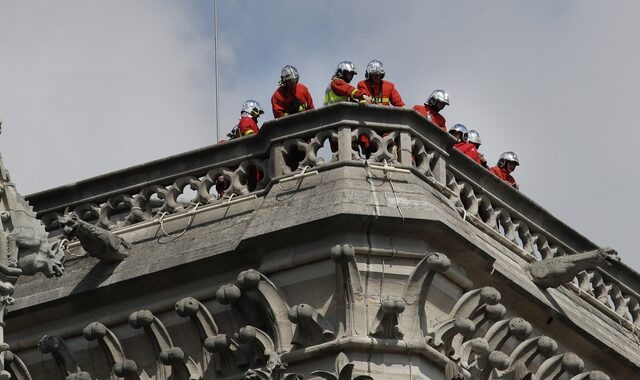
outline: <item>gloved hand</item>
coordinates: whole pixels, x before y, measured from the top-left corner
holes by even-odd
[[[362,104],[371,104],[372,102],[372,98],[369,96],[365,94],[364,96],[363,94],[362,100],[359,102]]]
[[[479,158],[482,166],[487,167],[488,167],[487,161],[486,159],[482,153],[479,153]]]

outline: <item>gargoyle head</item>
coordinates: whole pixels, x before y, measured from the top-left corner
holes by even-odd
[[[74,238],[77,228],[77,224],[78,218],[76,214],[72,212],[73,213],[66,213],[62,216],[58,218],[58,222],[61,229],[65,237],[70,240]]]
[[[621,260],[619,256],[618,255],[617,251],[609,247],[604,247],[606,248],[601,248],[597,250],[597,254],[599,261],[608,265],[612,265],[615,263],[619,263]]]

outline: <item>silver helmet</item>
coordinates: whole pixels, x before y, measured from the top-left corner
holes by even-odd
[[[342,76],[346,73],[352,72],[355,76],[357,73],[357,71],[354,64],[352,62],[348,61],[343,61],[338,64],[335,72],[335,76],[340,77],[344,77]]]
[[[296,80],[296,82],[299,78],[299,74],[296,68],[290,65],[287,65],[282,68],[281,75],[281,80],[283,83],[289,80]]]
[[[367,79],[373,74],[380,74],[383,78],[385,74],[385,72],[382,62],[379,61],[374,59],[367,64],[366,73],[365,71],[365,76]]]
[[[430,95],[426,103],[424,104],[433,106],[435,105],[437,101],[443,102],[444,104],[449,105],[449,96],[444,90],[440,89],[433,91]]]
[[[243,103],[241,113],[245,113],[249,114],[254,117],[258,117],[259,115],[264,114],[264,112],[261,106],[257,101],[253,100],[248,100]]]
[[[449,129],[449,133],[453,135],[453,132],[458,132],[462,135],[461,136],[462,141],[466,141],[468,138],[468,133],[467,129],[464,125],[460,124],[455,124],[454,126]]]
[[[481,145],[481,139],[479,133],[475,130],[469,130],[468,133],[468,142],[478,144],[476,145]]]
[[[512,162],[516,164],[517,165],[519,165],[519,161],[517,156],[514,152],[510,151],[508,151],[501,154],[498,161],[498,165],[499,167],[503,167],[506,163],[507,162]]]

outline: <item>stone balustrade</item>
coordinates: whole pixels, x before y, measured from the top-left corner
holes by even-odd
[[[382,164],[409,170],[442,193],[465,220],[530,262],[536,260],[573,254],[598,248],[595,244],[556,218],[523,194],[509,186],[453,148],[454,139],[428,122],[414,111],[375,106],[365,106],[343,103],[265,123],[259,134],[215,145],[34,194],[27,197],[49,231],[56,234],[57,218],[67,210],[73,211],[84,220],[112,230],[140,222],[152,220],[164,215],[185,212],[194,208],[226,202],[230,198],[251,195],[262,196],[276,181],[311,169],[321,171],[344,165],[360,166]],[[630,330],[640,327],[640,276],[622,263],[609,268],[582,272],[574,280],[572,288]],[[361,135],[367,136],[372,147],[369,161],[361,159],[357,141]],[[224,197],[219,199],[215,183],[224,180]]]

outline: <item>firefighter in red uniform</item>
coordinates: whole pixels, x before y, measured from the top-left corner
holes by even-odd
[[[498,177],[512,186],[516,189],[520,188],[511,174],[519,164],[518,158],[514,152],[508,151],[503,153],[502,153],[500,157],[496,166],[489,168],[489,171]]]
[[[367,66],[365,74],[365,80],[359,82],[357,87],[372,99],[370,103],[380,105],[401,107],[405,108],[405,104],[402,99],[399,93],[392,82],[383,80],[385,75],[385,71],[381,62],[373,59]],[[369,138],[364,135],[359,135],[359,145],[366,158],[369,158],[374,148],[371,146]]]
[[[446,131],[446,120],[440,113],[444,107],[450,104],[449,99],[449,95],[444,90],[440,89],[432,92],[427,101],[422,105],[417,105],[412,108],[444,131]]]
[[[252,100],[248,100],[243,103],[241,112],[241,116],[239,120],[238,127],[237,137],[244,137],[253,134],[258,133],[259,129],[257,123],[258,117],[264,113],[263,109],[257,101]]]
[[[480,155],[475,146],[467,141],[468,137],[467,129],[464,125],[460,124],[455,124],[448,132],[455,137],[457,141],[454,145],[455,148],[475,161],[481,165]]]
[[[274,117],[277,118],[304,111],[314,109],[313,101],[308,89],[305,85],[298,83],[299,77],[297,69],[291,65],[286,65],[281,72],[280,86],[274,93],[271,100]]]
[[[260,104],[254,100],[248,100],[243,103],[241,111],[241,116],[238,123],[227,136],[231,140],[259,133],[259,128],[257,124],[257,120],[264,112]],[[219,176],[216,180],[215,186],[219,199],[223,197],[227,184],[225,181],[224,176]],[[262,178],[262,174],[254,169],[254,173],[250,173],[249,177],[258,181]]]
[[[481,145],[481,141],[479,133],[475,130],[469,130],[468,132],[468,136],[467,141],[475,146],[476,150],[479,150],[479,146]],[[488,168],[488,165],[486,160],[483,154],[478,151],[479,159],[480,159],[480,163],[483,167]]]
[[[368,96],[372,97],[372,103],[380,105],[390,105],[398,107],[406,107],[399,93],[392,82],[383,80],[385,73],[382,63],[376,60],[373,60],[368,63],[365,75],[366,79],[358,83],[358,89],[364,92]]]
[[[349,84],[357,73],[355,66],[352,62],[344,61],[339,63],[329,85],[325,91],[324,106],[339,102],[359,102],[370,103],[371,99],[365,92],[356,88]]]

